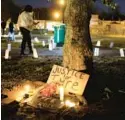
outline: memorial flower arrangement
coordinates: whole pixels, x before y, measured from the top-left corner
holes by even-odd
[[[40,95],[44,97],[50,97],[54,94],[56,93],[58,86],[58,84],[56,83],[49,83],[51,84],[46,84],[40,91]]]

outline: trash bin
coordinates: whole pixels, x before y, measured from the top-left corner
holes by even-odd
[[[60,43],[64,44],[65,34],[65,25],[63,24],[64,25],[54,26],[54,42],[58,44],[59,43]]]

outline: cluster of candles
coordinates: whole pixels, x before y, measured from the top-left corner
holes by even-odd
[[[76,105],[76,103],[69,100],[64,100],[64,88],[61,86],[59,90],[59,93],[61,104],[63,104],[68,107],[75,107]]]
[[[7,46],[7,49],[5,50],[5,54],[4,58],[7,59],[11,58],[10,57],[9,55],[11,50],[11,46],[10,42]],[[34,48],[34,44],[32,44],[33,53],[33,57],[36,58],[38,58],[38,54],[36,48]]]
[[[33,93],[33,90],[31,90],[31,86],[29,84],[26,84],[26,85],[25,84],[22,90],[19,91],[19,94],[16,96],[16,99],[17,101],[21,101],[24,98],[27,97],[28,98],[30,96],[30,92]],[[32,92],[31,91],[32,91]]]
[[[21,89],[18,95],[16,96],[16,100],[19,101],[23,100],[26,96],[27,98],[31,95],[29,94],[32,93],[33,94],[33,90],[32,90],[30,85],[28,84],[24,85],[24,86],[22,90]],[[59,96],[61,104],[65,105],[67,107],[75,107],[77,104],[76,103],[71,101],[67,99],[68,100],[64,100],[64,87],[61,86],[59,90]],[[32,91],[32,92],[31,92],[31,91]]]
[[[9,59],[10,55],[9,57],[9,54],[11,50],[11,44],[9,44],[11,43],[7,44],[7,49],[5,50],[5,54],[4,58],[7,59]]]

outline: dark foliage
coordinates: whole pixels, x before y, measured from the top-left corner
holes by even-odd
[[[1,0],[1,12],[2,10],[1,15],[1,19],[5,20],[6,22],[9,18],[13,19],[11,20],[16,23],[17,21],[18,16],[20,9],[19,7],[14,4],[12,0]]]

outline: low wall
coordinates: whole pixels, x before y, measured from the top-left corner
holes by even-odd
[[[125,21],[113,21],[115,22],[111,21],[107,21],[99,20],[94,21],[94,20],[92,21],[91,19],[90,24],[90,30],[91,34],[96,35],[125,35]],[[34,21],[39,21],[39,24],[35,26],[34,25],[34,29],[49,29],[47,30],[52,31],[54,30],[54,26],[57,25],[62,24],[62,21],[58,21],[42,20],[36,20]],[[17,24],[15,26],[15,30],[19,30],[19,28]]]
[[[42,20],[35,20],[36,22],[40,22],[35,26],[32,28],[37,29],[48,29],[50,31],[54,31],[54,26],[57,25],[62,24],[62,22],[60,21],[56,21]],[[15,27],[17,29],[19,29],[18,24],[16,24]]]
[[[92,25],[90,26],[90,30],[91,34],[98,35],[125,35],[125,21],[119,22],[121,21],[113,21],[115,22],[109,21],[100,21],[98,25]]]

